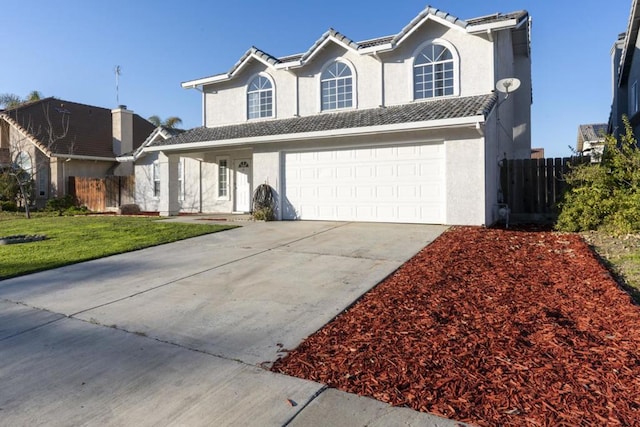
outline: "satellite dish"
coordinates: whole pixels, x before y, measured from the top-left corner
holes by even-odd
[[[496,88],[499,92],[504,93],[508,96],[511,93],[516,91],[520,87],[521,83],[519,79],[515,78],[506,78],[499,80],[496,84]]]

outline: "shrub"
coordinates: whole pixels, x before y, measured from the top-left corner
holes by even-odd
[[[271,221],[275,219],[274,209],[275,199],[275,191],[266,183],[258,186],[254,192],[253,199],[253,207],[254,209],[252,214],[254,219],[258,220]]]
[[[605,140],[605,148],[601,163],[597,164],[584,164],[573,168],[565,178],[570,187],[560,205],[560,212],[556,226],[560,231],[581,231],[601,229],[613,234],[622,234],[640,231],[640,151],[627,118],[624,118],[625,132],[618,142],[615,137],[608,135]]]
[[[140,214],[141,211],[139,206],[136,204],[123,204],[125,205],[121,205],[118,209],[118,214],[121,215],[133,215]]]
[[[18,211],[18,207],[15,201],[9,200],[1,201],[0,199],[0,211],[12,212],[16,212]]]
[[[270,207],[265,207],[258,209],[254,210],[252,215],[254,220],[265,221],[271,221],[275,219],[274,210]]]
[[[62,212],[68,209],[78,207],[79,204],[76,198],[72,194],[68,194],[61,197],[52,198],[47,201],[45,209],[47,211],[53,211]]]

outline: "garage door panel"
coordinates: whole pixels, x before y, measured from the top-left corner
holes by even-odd
[[[284,159],[285,192],[286,200],[293,208],[297,217],[303,219],[437,223],[444,223],[444,157],[443,144],[417,144],[355,149],[329,150],[303,153],[286,153]]]

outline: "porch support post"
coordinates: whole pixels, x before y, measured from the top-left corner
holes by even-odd
[[[173,216],[178,215],[180,208],[178,197],[178,170],[179,156],[174,154],[167,154],[164,152],[159,152],[158,161],[160,173],[160,191],[159,212],[160,216]]]

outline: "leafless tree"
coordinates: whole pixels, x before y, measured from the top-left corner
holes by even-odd
[[[6,128],[5,136],[8,140],[7,147],[9,151],[9,164],[4,167],[1,172],[11,177],[16,183],[19,189],[18,200],[24,207],[26,218],[31,218],[30,207],[34,198],[35,181],[40,173],[45,169],[45,156],[38,155],[38,151],[44,153],[57,151],[55,146],[57,142],[66,138],[69,131],[70,114],[60,114],[60,122],[52,120],[49,103],[42,103],[44,122],[37,125],[33,123],[32,118],[28,116],[25,121],[17,119],[20,112],[8,110],[4,114],[10,122],[19,126],[20,130]],[[74,144],[70,143],[66,148],[69,154],[73,154]]]

